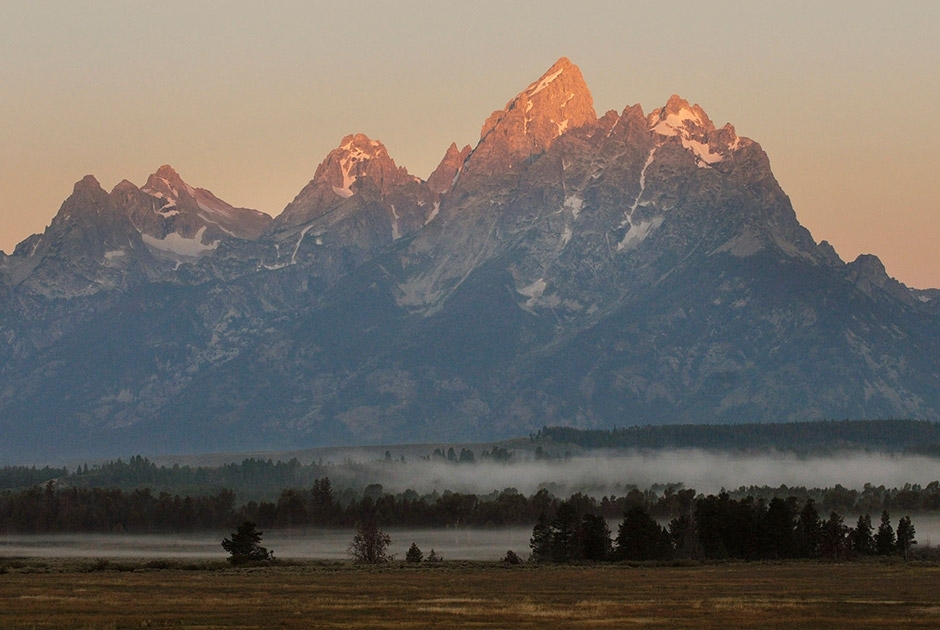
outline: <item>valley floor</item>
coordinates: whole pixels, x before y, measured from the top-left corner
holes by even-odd
[[[564,627],[767,628],[794,627],[857,628],[940,627],[940,565],[893,562],[817,563],[737,563],[684,566],[544,566],[446,562],[434,565],[395,564],[367,568],[346,563],[303,563],[236,569],[220,563],[68,561],[63,563],[0,559],[0,628],[127,628],[131,627],[286,628]]]

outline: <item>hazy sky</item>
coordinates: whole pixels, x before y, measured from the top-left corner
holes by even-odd
[[[647,112],[663,105],[673,92],[701,105],[718,126],[728,122],[763,146],[800,219],[817,240],[829,240],[846,261],[864,252],[880,255],[889,273],[912,287],[940,286],[940,2],[827,2],[539,1],[408,2],[86,1],[0,0],[0,248],[9,253],[22,238],[45,229],[76,181],[90,172],[109,190],[124,177],[141,186],[162,163],[172,164],[189,184],[207,188],[230,203],[278,214],[311,178],[319,162],[347,133],[362,132],[385,143],[397,163],[426,178],[451,142],[475,144],[484,120],[563,55],[581,67],[599,113],[637,103]]]

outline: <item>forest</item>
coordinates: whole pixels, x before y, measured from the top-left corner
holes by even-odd
[[[509,486],[487,492],[461,490],[440,481],[433,492],[385,487],[376,480],[410,479],[458,469],[479,480],[480,489],[492,479],[520,479],[521,470],[537,463],[541,475],[561,474],[570,467],[570,448],[602,453],[609,449],[704,448],[719,442],[729,449],[798,448],[813,452],[822,442],[889,452],[927,454],[926,462],[938,426],[918,421],[882,422],[844,421],[769,425],[632,427],[601,432],[547,427],[510,449],[504,445],[427,447],[426,454],[372,456],[372,460],[310,461],[249,458],[216,466],[159,465],[142,456],[73,468],[10,466],[0,468],[0,531],[7,535],[68,532],[153,533],[224,531],[249,521],[264,529],[351,528],[367,520],[386,528],[533,527],[531,558],[546,561],[596,560],[601,559],[848,557],[878,553],[909,553],[914,542],[914,526],[909,516],[940,512],[940,480],[920,484],[807,487],[800,485],[751,485],[700,492],[681,483],[632,484],[629,478],[612,485],[617,492],[563,491],[565,486],[546,480],[530,493]],[[903,515],[893,530],[889,514]],[[494,470],[509,471],[500,477],[486,476]],[[622,524],[613,534],[607,526],[618,521]],[[578,461],[581,466],[606,459]]]
[[[772,554],[787,557],[806,553],[808,544],[779,539],[778,531],[826,531],[843,543],[808,545],[837,555],[869,548],[863,544],[845,547],[849,532],[839,514],[923,513],[940,511],[940,481],[891,489],[869,485],[860,490],[844,488],[748,487],[706,495],[678,485],[634,488],[619,496],[594,497],[578,492],[563,500],[545,487],[527,496],[512,488],[480,494],[445,491],[421,495],[412,490],[390,494],[377,482],[360,489],[333,487],[329,477],[315,478],[308,487],[283,487],[273,499],[236,503],[236,492],[225,488],[206,494],[176,494],[156,492],[145,486],[129,489],[70,485],[71,476],[0,494],[0,532],[13,533],[82,532],[162,532],[217,531],[249,520],[264,528],[351,527],[371,519],[385,527],[481,527],[532,526],[553,532],[549,551],[533,549],[533,557],[595,557],[598,552],[582,549],[580,541],[608,521],[630,517],[636,522],[627,530],[652,531],[658,543],[641,555],[686,554],[751,558],[768,557],[767,539],[775,540]],[[304,465],[247,460],[242,465],[225,467],[228,475],[282,480],[303,475]],[[145,458],[133,458],[130,463],[113,462],[98,469],[98,474],[130,481],[137,475],[145,479],[167,474],[184,475],[179,469],[162,472]],[[618,535],[617,554],[624,555],[624,539]],[[602,545],[605,556],[618,557],[611,547]],[[6,478],[23,477],[22,471],[7,471]],[[563,538],[566,551],[560,556],[557,547]],[[74,477],[93,474],[82,468]],[[818,519],[818,513],[829,514],[828,520]],[[650,523],[669,523],[665,528]]]
[[[681,513],[665,526],[660,525],[642,504],[627,507],[613,541],[605,518],[586,509],[585,505],[574,497],[559,504],[553,518],[541,513],[534,527],[531,540],[532,560],[545,562],[610,561],[641,561],[683,559],[711,559],[776,560],[792,558],[820,558],[842,560],[871,555],[902,555],[908,560],[916,543],[914,526],[909,516],[900,517],[895,531],[888,511],[882,512],[877,530],[873,528],[870,514],[860,515],[854,528],[847,526],[840,514],[832,511],[826,519],[821,517],[812,499],[801,506],[795,496],[784,499],[776,497],[767,502],[754,500],[751,496],[736,501],[726,493],[693,498],[691,494],[680,495]]]
[[[825,421],[777,423],[639,425],[613,429],[586,430],[569,427],[544,427],[533,436],[533,440],[561,444],[568,444],[590,449],[644,449],[689,448],[712,449],[725,451],[767,449],[805,454],[821,453],[826,454],[841,450],[870,450],[940,455],[940,423],[918,420],[831,420]]]

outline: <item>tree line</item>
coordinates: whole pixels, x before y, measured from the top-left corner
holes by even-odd
[[[485,495],[449,492],[420,495],[412,490],[396,494],[386,493],[380,484],[372,484],[357,493],[349,489],[335,492],[329,477],[317,478],[309,488],[286,488],[272,501],[250,501],[236,506],[236,494],[227,488],[211,494],[186,496],[142,489],[56,487],[53,482],[19,491],[0,493],[0,531],[8,533],[79,532],[170,532],[219,530],[248,520],[263,528],[354,527],[368,517],[385,527],[477,527],[530,526],[543,518],[549,523],[573,509],[579,524],[587,514],[595,519],[591,527],[639,510],[655,521],[666,522],[696,515],[696,534],[705,554],[718,553],[713,532],[722,530],[709,525],[709,508],[721,515],[724,523],[733,512],[743,523],[748,513],[751,523],[765,523],[764,514],[772,506],[771,522],[780,509],[782,498],[791,511],[798,506],[811,506],[826,513],[849,513],[861,503],[877,508],[854,510],[863,514],[892,510],[917,512],[908,508],[923,494],[915,485],[887,500],[862,502],[858,498],[879,496],[874,489],[866,496],[843,488],[817,493],[826,500],[821,504],[808,492],[794,494],[781,487],[775,492],[765,488],[767,496],[741,488],[734,493],[722,492],[718,497],[698,495],[695,490],[669,486],[640,490],[635,488],[622,496],[593,497],[578,492],[563,500],[544,488],[528,497],[511,488]],[[750,557],[736,546],[749,538],[738,531],[723,544],[730,556]],[[754,533],[752,539],[762,539],[763,534]]]
[[[940,450],[940,423],[921,420],[831,420],[821,421],[779,423],[752,423],[719,425],[701,424],[641,425],[609,429],[593,429],[585,430],[568,427],[545,427],[530,437],[535,441],[543,440],[554,443],[576,445],[585,448],[651,449],[674,448],[696,448],[722,450],[773,449],[805,454],[814,453],[828,453],[838,449],[874,450],[918,453],[935,456]]]
[[[190,494],[227,488],[241,495],[256,498],[274,496],[284,488],[310,486],[316,479],[337,474],[349,479],[361,479],[373,477],[376,466],[406,465],[403,455],[395,459],[387,450],[384,457],[367,463],[345,460],[338,462],[322,461],[302,463],[295,457],[286,461],[245,457],[241,462],[224,464],[217,466],[159,465],[140,455],[92,465],[83,464],[72,471],[64,467],[8,466],[0,467],[0,490],[20,490],[51,481],[86,488],[103,487],[129,490],[146,487],[155,492],[185,493]],[[477,453],[468,448],[440,447],[414,461],[436,461],[456,464],[491,463],[509,463],[514,461],[514,453],[495,444]]]
[[[833,511],[827,518],[822,518],[812,500],[800,505],[795,497],[776,497],[767,502],[748,497],[737,501],[725,493],[698,498],[684,505],[682,513],[663,527],[641,503],[630,506],[623,515],[616,535],[613,539],[606,519],[587,503],[573,498],[560,504],[552,517],[541,512],[533,529],[530,543],[532,560],[546,562],[613,561],[648,561],[680,558],[697,559],[715,559],[774,560],[794,558],[821,558],[844,560],[859,556],[901,554],[907,559],[916,542],[914,526],[909,516],[902,517],[894,530],[888,511],[883,511],[877,529],[873,529],[869,514],[860,515],[854,528],[846,525],[841,515]]]
[[[99,464],[78,466],[73,472],[63,468],[47,467],[7,466],[0,468],[0,490],[18,490],[52,481],[82,488],[118,488],[129,490],[146,487],[156,492],[166,491],[172,494],[182,492],[189,494],[226,488],[242,494],[262,496],[275,494],[284,488],[310,485],[316,479],[327,475],[330,465],[321,463],[302,464],[295,457],[287,461],[255,458],[246,458],[238,463],[229,463],[218,466],[158,465],[144,457],[137,455],[125,460],[119,459]],[[354,468],[356,464],[346,463],[345,467]]]
[[[541,510],[553,510],[558,500],[545,489],[527,498],[512,488],[483,497],[472,494],[446,492],[420,496],[414,490],[394,495],[385,492],[380,484],[369,485],[360,493],[334,492],[329,478],[316,479],[309,489],[284,488],[275,501],[249,501],[236,508],[234,492],[223,489],[214,494],[191,496],[172,495],[165,492],[155,494],[148,489],[56,488],[53,482],[19,491],[0,493],[0,532],[15,533],[76,532],[162,532],[212,530],[250,521],[263,528],[353,527],[367,515],[386,526],[406,526],[421,527],[530,525]]]

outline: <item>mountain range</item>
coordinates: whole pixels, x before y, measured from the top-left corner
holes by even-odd
[[[451,145],[426,181],[395,164],[382,143],[359,133],[344,137],[278,217],[232,206],[162,165],[141,188],[126,180],[107,193],[91,175],[81,180],[44,232],[27,238],[0,260],[0,461],[292,448],[341,444],[479,441],[526,434],[546,425],[606,428],[639,424],[777,422],[824,419],[940,418],[940,291],[912,289],[889,277],[878,258],[868,254],[846,264],[826,241],[818,242],[801,226],[760,145],[726,125],[716,128],[703,109],[676,96],[648,114],[636,105],[598,115],[579,68],[564,58],[487,119],[475,147]]]

